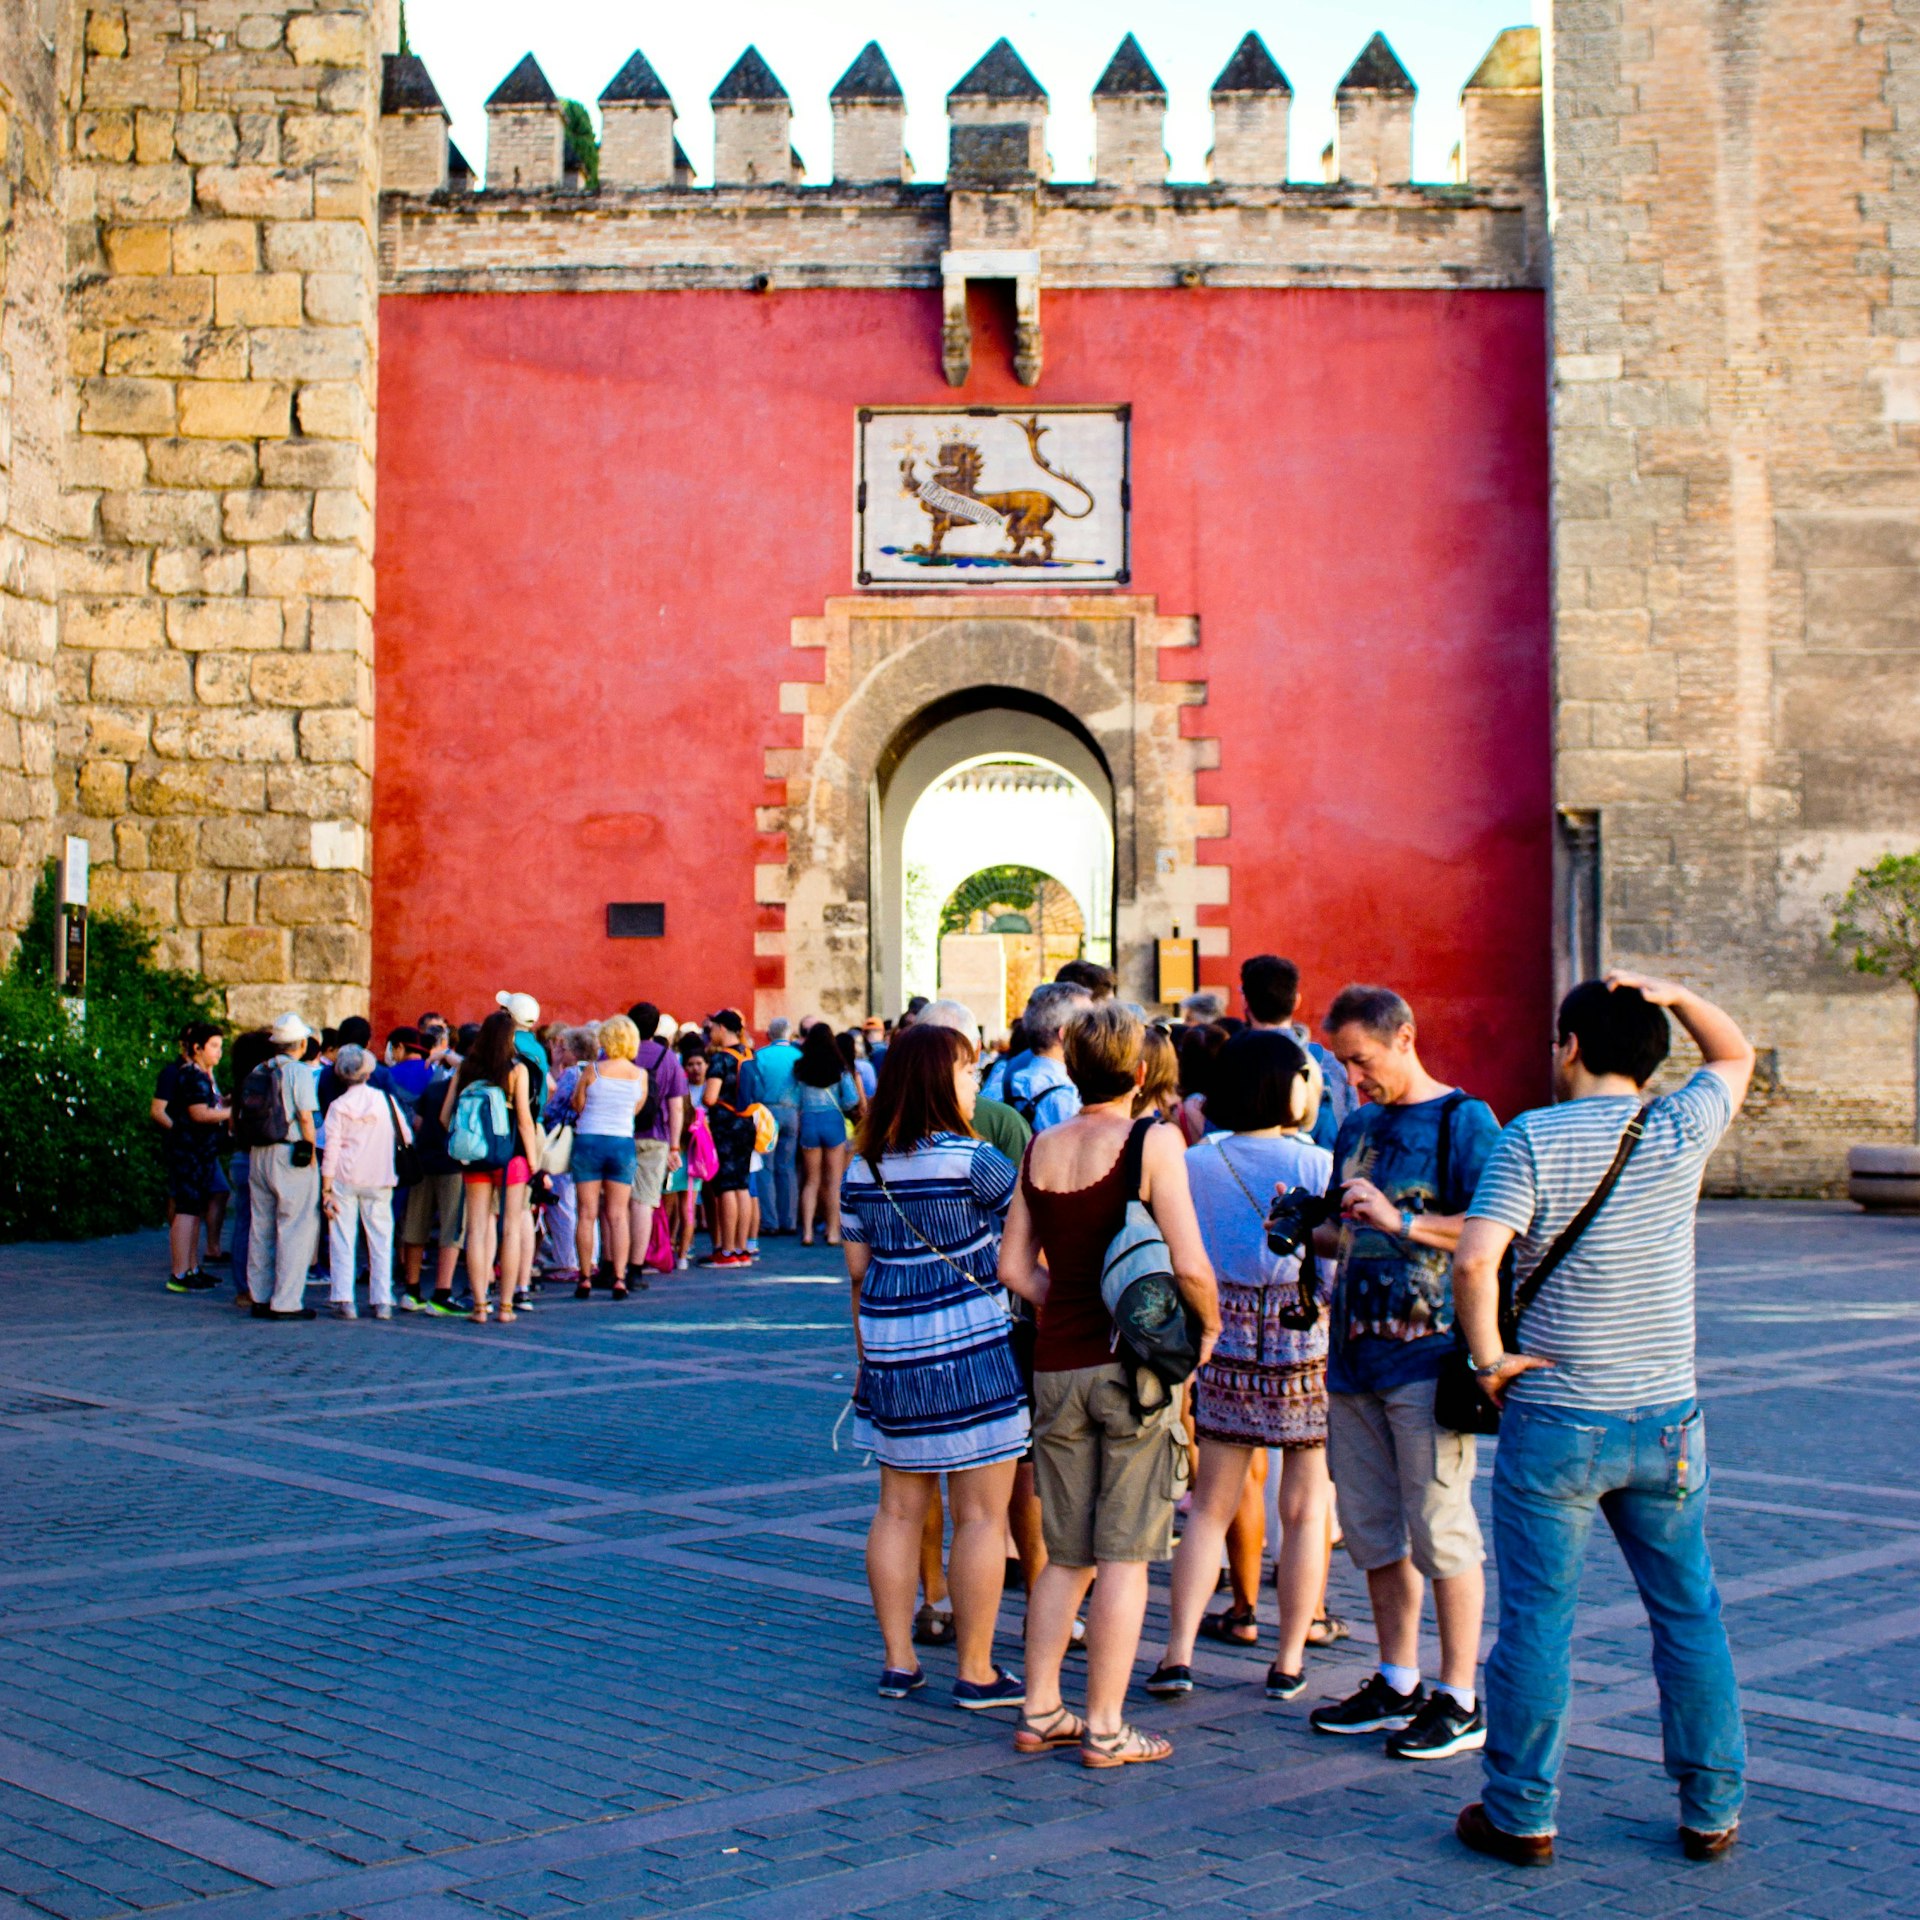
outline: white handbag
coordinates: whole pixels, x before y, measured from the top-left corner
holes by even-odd
[[[550,1129],[540,1128],[542,1147],[538,1169],[550,1175],[563,1175],[569,1172],[575,1132],[573,1125],[563,1124]]]

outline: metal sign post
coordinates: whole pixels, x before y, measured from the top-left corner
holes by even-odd
[[[91,846],[85,838],[67,835],[58,874],[53,963],[55,985],[71,1003],[70,1012],[76,1024],[84,1024],[87,962],[87,928]]]

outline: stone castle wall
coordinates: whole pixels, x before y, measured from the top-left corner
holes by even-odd
[[[74,14],[68,5],[18,0],[0,11],[0,964],[4,964],[28,910],[34,882],[53,844],[57,805],[55,774],[57,603],[60,581],[61,473],[67,418],[65,363],[67,342],[60,193],[66,90],[73,62]]]
[[[1920,839],[1920,258],[1913,221],[1920,146],[1920,8],[1910,0],[1776,0],[1703,7],[1690,0],[1559,0],[1551,30],[1558,803],[1599,824],[1605,954],[1622,965],[1682,973],[1730,1005],[1765,1051],[1756,1098],[1714,1178],[1753,1192],[1831,1183],[1849,1140],[1898,1135],[1912,1117],[1912,998],[1844,973],[1827,947],[1828,899],[1866,858]]]
[[[69,544],[60,659],[60,812],[93,846],[96,906],[132,908],[163,930],[165,955],[221,985],[234,1020],[253,1022],[290,1004],[331,1019],[364,1002],[371,964],[367,844],[371,768],[377,147],[383,20],[370,0],[321,7],[256,0],[204,0],[195,8],[133,0],[88,11],[66,186],[70,360],[77,404],[62,519]]]

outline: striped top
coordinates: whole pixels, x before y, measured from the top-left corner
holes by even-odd
[[[1515,1401],[1617,1412],[1684,1401],[1695,1394],[1695,1213],[1706,1160],[1735,1117],[1733,1101],[1722,1077],[1705,1069],[1644,1109],[1645,1134],[1619,1182],[1578,1244],[1547,1282],[1520,1322],[1519,1350],[1555,1364],[1517,1377],[1508,1391]],[[1514,1230],[1517,1286],[1601,1183],[1638,1101],[1631,1096],[1589,1097],[1522,1114],[1499,1137],[1467,1211]]]
[[[945,1273],[940,1289],[958,1299],[977,1289],[953,1269],[956,1265],[996,1296],[1001,1292],[997,1273],[999,1233],[1017,1180],[1016,1168],[986,1142],[955,1134],[937,1134],[906,1155],[884,1155],[880,1167],[892,1199],[883,1193],[866,1158],[856,1155],[850,1160],[842,1184],[842,1227],[847,1241],[868,1245],[878,1257]]]

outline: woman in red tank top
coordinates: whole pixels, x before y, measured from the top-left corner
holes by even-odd
[[[1083,1765],[1104,1768],[1167,1758],[1171,1743],[1126,1725],[1123,1706],[1145,1612],[1148,1563],[1170,1558],[1173,1507],[1188,1461],[1179,1392],[1143,1415],[1134,1405],[1127,1370],[1113,1355],[1113,1327],[1099,1292],[1104,1255],[1133,1197],[1145,1200],[1169,1246],[1177,1283],[1201,1322],[1203,1365],[1221,1326],[1215,1284],[1195,1218],[1178,1129],[1143,1122],[1140,1193],[1130,1193],[1124,1174],[1135,1093],[1144,1079],[1144,1025],[1135,1010],[1110,1002],[1090,1008],[1066,1031],[1065,1065],[1084,1102],[1080,1115],[1037,1136],[1028,1150],[1003,1237],[999,1272],[1004,1285],[1036,1306],[1034,1466],[1049,1562],[1035,1582],[1028,1608],[1026,1710],[1014,1744],[1023,1753],[1078,1744]],[[1073,1621],[1098,1571],[1089,1618],[1085,1722],[1063,1706],[1059,1681]]]

